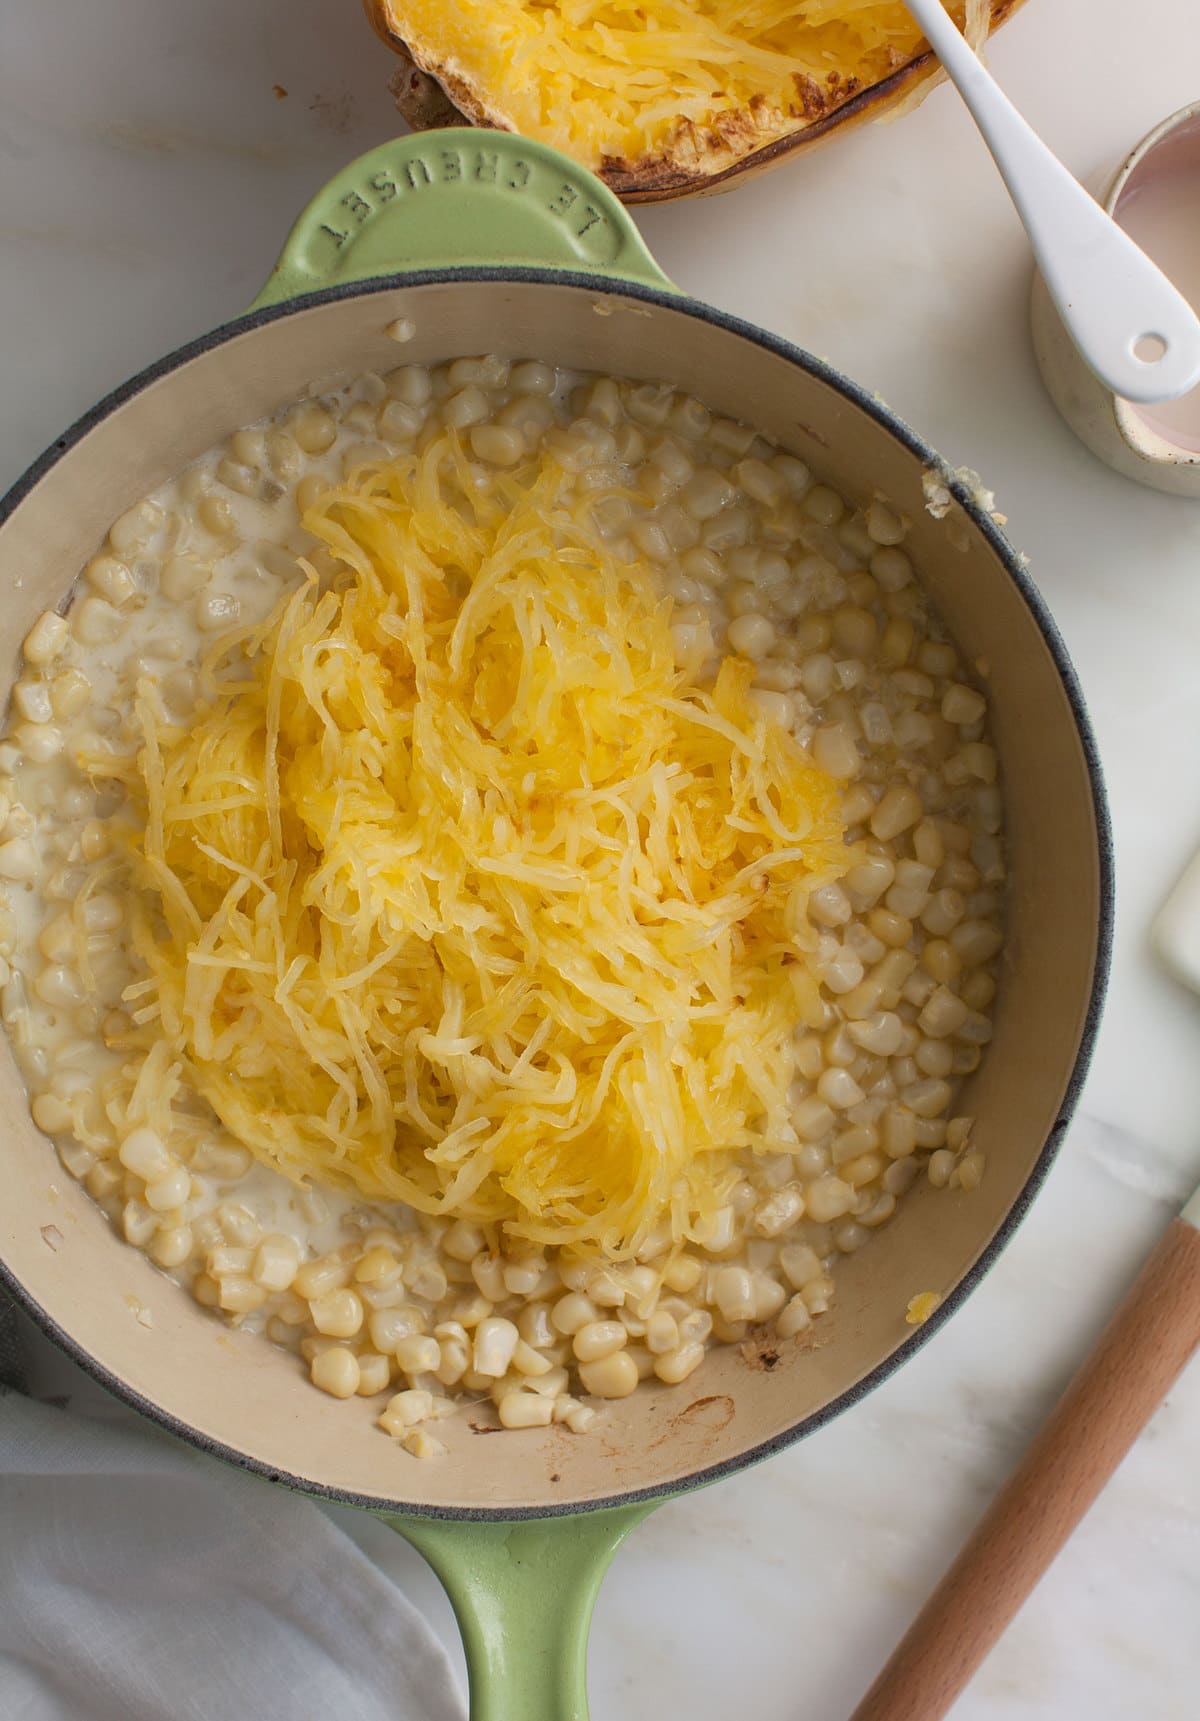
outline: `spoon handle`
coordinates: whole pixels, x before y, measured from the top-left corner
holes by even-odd
[[[1170,1225],[1091,1354],[1080,1369],[1017,1470],[993,1504],[852,1717],[850,1721],[939,1721],[975,1672],[1108,1481],[1200,1343],[1200,1233],[1189,1219],[1200,1221],[1200,1193]]]
[[[1012,105],[971,50],[940,0],[906,0],[906,5],[975,119],[1026,229],[1040,270],[1064,323],[1085,362],[1112,393],[1134,402],[1149,403],[1178,397],[1200,382],[1200,321],[1190,305],[1159,269],[1073,178]]]

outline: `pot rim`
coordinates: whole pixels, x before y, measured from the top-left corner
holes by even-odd
[[[0,1260],[0,1285],[64,1354],[107,1391],[163,1429],[205,1453],[314,1498],[374,1512],[451,1521],[518,1521],[569,1516],[666,1498],[740,1472],[822,1428],[864,1398],[914,1356],[965,1302],[1016,1232],[1048,1174],[1076,1108],[1093,1053],[1109,977],[1114,921],[1114,874],[1111,824],[1098,749],[1079,680],[1055,621],[1016,550],[969,489],[923,439],[877,397],[825,361],[760,327],[687,295],[578,271],[519,266],[473,266],[403,271],[321,289],[248,312],[173,350],[112,390],[61,434],[24,472],[0,500],[0,531],[20,503],[71,448],[138,393],[200,356],[247,332],[322,304],[413,287],[465,283],[560,285],[646,302],[747,339],[830,386],[870,416],[925,467],[939,474],[952,496],[992,548],[1034,619],[1063,685],[1081,746],[1091,791],[1099,880],[1099,906],[1094,963],[1087,1012],[1060,1108],[1027,1179],[996,1232],[973,1264],[924,1323],[846,1391],[774,1436],[682,1477],[592,1499],[495,1508],[438,1506],[363,1494],[296,1476],[213,1439],[121,1380],[59,1325]]]

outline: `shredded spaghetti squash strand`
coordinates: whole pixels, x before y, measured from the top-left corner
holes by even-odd
[[[726,658],[709,691],[689,684],[673,658],[669,608],[645,569],[620,562],[574,518],[572,480],[546,452],[474,489],[455,438],[446,433],[420,454],[361,469],[305,516],[341,570],[324,587],[311,567],[263,625],[227,636],[205,668],[211,695],[186,730],[164,724],[147,687],[137,707],[143,742],[126,778],[139,814],[133,846],[135,948],[149,979],[136,985],[140,1045],[174,1069],[258,1158],[292,1176],[499,1226],[509,1236],[622,1257],[665,1222],[680,1239],[718,1205],[734,1178],[733,1152],[796,1148],[786,1102],[800,960],[784,922],[789,892],[837,878],[856,858],[844,841],[838,792],[787,730],[763,720],[748,697],[753,666]]]

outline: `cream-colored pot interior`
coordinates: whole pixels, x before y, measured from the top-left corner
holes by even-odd
[[[736,1347],[716,1351],[682,1389],[651,1384],[606,1409],[599,1432],[580,1438],[558,1428],[481,1440],[470,1409],[440,1428],[451,1454],[438,1462],[416,1462],[376,1429],[377,1403],[335,1401],[312,1389],[295,1358],[222,1324],[117,1237],[29,1120],[23,1086],[6,1045],[0,1045],[1,1258],[27,1298],[122,1390],[196,1438],[304,1485],[419,1510],[520,1511],[569,1507],[670,1486],[746,1459],[834,1405],[915,1338],[903,1316],[915,1292],[953,1292],[1023,1205],[1070,1096],[1104,944],[1105,872],[1095,793],[1077,717],[1046,637],[994,540],[957,505],[943,522],[926,511],[921,456],[834,386],[737,330],[674,307],[588,287],[511,279],[378,287],[298,309],[209,344],[139,388],[61,452],[0,528],[0,661],[8,687],[25,631],[44,608],[59,604],[116,514],[236,427],[347,374],[488,351],[675,383],[779,440],[852,497],[883,493],[912,520],[911,548],[954,635],[988,684],[1006,788],[1012,883],[1009,938],[993,1043],[962,1107],[976,1115],[988,1173],[977,1192],[934,1192],[922,1179],[888,1228],[839,1267],[837,1302],[808,1349],[785,1342],[749,1363]],[[415,323],[416,337],[401,349],[384,332],[401,315]]]

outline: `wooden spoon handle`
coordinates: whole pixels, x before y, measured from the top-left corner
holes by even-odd
[[[999,1495],[852,1717],[852,1721],[938,1721],[948,1710],[1097,1497],[1200,1342],[1200,1232],[1181,1218],[1170,1225],[1087,1361],[1082,1366],[1010,1481]]]

